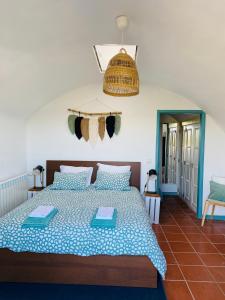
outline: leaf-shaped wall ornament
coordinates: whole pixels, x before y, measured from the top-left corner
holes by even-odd
[[[80,116],[76,118],[75,121],[75,134],[79,140],[80,139],[82,138],[81,126],[81,122],[83,118],[84,117],[80,117]]]
[[[83,118],[81,121],[81,131],[82,135],[86,142],[87,141],[89,140],[89,118]]]
[[[115,130],[115,116],[111,116],[111,115],[107,117],[106,120],[106,126],[107,132],[110,138],[112,138],[113,135]]]
[[[106,124],[105,117],[99,117],[98,120],[98,132],[101,139],[102,140],[104,139],[105,133],[105,128]]]
[[[75,120],[77,117],[76,115],[72,114],[71,113],[68,117],[68,126],[71,133],[72,134],[76,133],[75,132]]]
[[[89,125],[89,140],[90,144],[94,147],[96,145],[98,137],[98,119],[96,118],[90,118]]]
[[[117,136],[121,128],[121,116],[120,115],[116,115],[115,118],[115,133]]]

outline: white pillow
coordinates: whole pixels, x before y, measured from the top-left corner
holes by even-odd
[[[91,183],[91,179],[93,171],[93,167],[78,167],[62,165],[60,167],[60,172],[63,173],[69,173],[76,174],[82,172],[88,172],[88,174],[86,186],[88,187]]]
[[[119,166],[109,165],[98,163],[97,162],[98,170],[101,171],[111,173],[126,173],[130,171],[131,167],[131,166],[127,165],[129,166]]]

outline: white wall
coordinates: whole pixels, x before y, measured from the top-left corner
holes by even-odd
[[[25,121],[18,119],[13,116],[8,116],[5,114],[0,113],[0,181],[22,174],[26,171],[26,128]]]
[[[205,159],[204,182],[204,198],[206,198],[209,193],[209,182],[213,176],[218,176],[225,177],[225,133],[215,122],[212,118],[208,116],[206,120],[206,127],[205,150]],[[225,214],[225,209],[223,208],[216,207],[215,214],[220,214],[224,216]]]
[[[108,96],[103,94],[99,85],[89,85],[71,92],[51,102],[32,115],[27,124],[27,167],[29,171],[38,164],[45,165],[45,161],[49,159],[82,160],[107,160],[130,161],[142,161],[142,177],[141,175],[142,189],[146,179],[146,173],[148,169],[155,167],[156,115],[157,109],[198,109],[195,104],[180,96],[157,87],[146,86],[142,86],[139,96],[127,98],[117,98]],[[86,112],[109,111],[110,109],[105,106],[110,106],[112,110],[122,111],[122,126],[120,134],[110,139],[106,137],[102,143],[100,139],[94,148],[87,142],[78,139],[69,132],[67,124],[68,108],[78,108]],[[206,197],[208,190],[209,180],[212,174],[223,174],[225,177],[225,160],[224,156],[225,150],[225,134],[208,115],[207,117],[206,133],[204,197]],[[96,98],[105,104],[99,104]],[[219,214],[218,209],[215,213]]]

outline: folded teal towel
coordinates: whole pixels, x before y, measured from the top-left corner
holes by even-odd
[[[42,229],[48,226],[50,222],[58,212],[58,209],[54,208],[48,216],[43,218],[39,217],[27,217],[24,221],[21,227],[24,228],[40,228]]]
[[[110,220],[106,219],[108,220],[100,219],[96,219],[96,216],[98,209],[97,209],[91,221],[90,226],[94,228],[115,228],[116,224],[117,215],[117,211],[115,208],[112,219]]]

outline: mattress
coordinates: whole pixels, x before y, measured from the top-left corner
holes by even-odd
[[[27,251],[31,252],[44,253],[71,254],[83,256],[104,255],[110,255],[114,256],[119,255],[147,256],[162,276],[164,279],[166,270],[166,260],[159,246],[155,235],[151,227],[150,220],[145,208],[144,203],[139,192],[136,188],[132,187],[130,191],[99,191],[91,187],[84,191],[53,190],[46,189],[7,214],[0,219],[0,248],[7,248],[16,252],[22,252]],[[47,228],[43,229],[33,228],[21,228],[21,225],[28,214],[39,205],[53,205],[59,211]],[[117,220],[115,229],[103,228],[91,228],[90,223],[94,213],[99,206],[111,206],[117,208]]]

